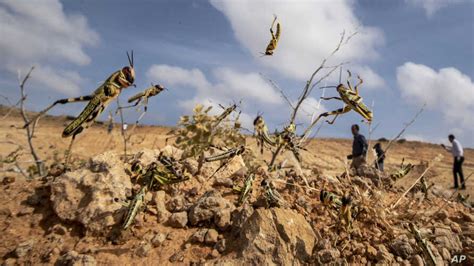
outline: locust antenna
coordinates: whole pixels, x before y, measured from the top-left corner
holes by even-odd
[[[129,63],[129,64],[133,69],[134,65],[133,50],[131,50],[131,56],[128,52],[128,51],[126,52],[127,54],[128,59]]]
[[[339,76],[339,84],[341,84],[342,70],[342,66],[340,67]]]

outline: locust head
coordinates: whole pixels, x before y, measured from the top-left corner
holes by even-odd
[[[273,55],[273,51],[274,53],[273,49],[267,49],[265,53],[265,55],[266,55],[270,56]]]
[[[135,77],[135,72],[133,67],[127,66],[123,68],[122,67],[122,72],[124,76],[128,86],[130,86],[134,83]]]
[[[336,88],[336,89],[339,94],[343,94],[348,90],[343,84],[339,84]]]
[[[152,89],[150,93],[150,96],[154,96],[157,95],[163,91],[167,89],[163,86],[158,84],[157,85],[153,85],[152,83]]]
[[[133,54],[133,50],[132,50],[130,55],[127,51],[128,62],[129,60],[129,66],[123,67],[121,71],[123,75],[124,79],[123,81],[124,81],[126,87],[133,85],[135,79],[134,62]]]
[[[166,89],[164,86],[157,84],[158,85],[154,85],[155,89],[158,93],[161,92]]]
[[[263,122],[264,124],[263,117],[259,115],[254,119],[253,125],[254,123],[254,126],[258,126],[262,124]]]

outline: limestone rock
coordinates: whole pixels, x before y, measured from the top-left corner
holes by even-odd
[[[101,173],[94,173],[87,169],[80,169],[76,171],[66,173],[51,184],[51,196],[52,208],[59,217],[64,220],[79,222],[89,231],[94,233],[101,234],[105,232],[108,227],[118,223],[121,221],[125,211],[121,203],[131,194],[131,184],[129,176],[125,173],[123,164],[115,154],[111,152],[107,152],[91,159],[91,164],[94,169]]]
[[[209,222],[214,222],[220,229],[224,230],[230,225],[231,213],[236,207],[226,199],[221,196],[219,192],[212,190],[205,193],[194,205],[190,207],[189,212],[189,220],[191,225],[196,225],[200,223]]]
[[[245,261],[241,263],[258,264],[266,264],[271,263],[287,265],[293,265],[296,263],[307,263],[310,259],[314,245],[316,240],[316,236],[312,228],[301,214],[289,209],[271,208],[273,209],[257,209],[252,215],[244,224],[242,228],[238,245],[239,253]]]
[[[176,212],[178,213],[173,213],[170,217],[168,221],[169,225],[176,228],[184,228],[188,222],[188,216],[186,212]]]
[[[391,242],[390,246],[392,253],[403,258],[404,259],[408,259],[414,252],[414,251],[410,244],[408,237],[405,235],[401,235],[393,241]]]

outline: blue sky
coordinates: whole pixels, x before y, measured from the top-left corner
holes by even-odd
[[[30,65],[38,66],[28,86],[29,109],[40,110],[56,99],[89,94],[110,74],[128,63],[124,51],[134,49],[137,88],[129,88],[122,93],[122,101],[154,82],[166,86],[170,90],[150,100],[148,112],[142,122],[149,124],[174,125],[180,115],[190,113],[193,105],[199,102],[216,105],[242,100],[244,124],[248,126],[258,112],[262,112],[271,129],[281,127],[289,118],[289,107],[264,77],[273,79],[294,100],[311,73],[336,45],[342,31],[359,33],[330,61],[335,64],[350,61],[346,67],[365,79],[360,91],[367,105],[374,103],[375,124],[380,123],[372,138],[395,136],[425,102],[427,108],[414,125],[407,130],[405,138],[437,142],[445,141],[447,134],[454,132],[465,146],[474,147],[474,1],[417,0],[381,1],[368,0],[262,1],[116,1],[0,0],[0,35],[9,37],[0,39],[0,60],[4,62],[0,68],[0,93],[15,101],[18,97],[17,82],[17,69],[24,73]],[[349,128],[351,124],[360,122],[361,117],[353,112],[338,119],[333,126],[324,125],[318,136],[351,138]],[[316,110],[321,91],[317,89],[306,103],[298,122],[304,125],[308,123],[310,114],[339,108],[341,104],[333,101],[325,102]],[[274,13],[282,24],[282,36],[274,57],[259,57],[269,39],[269,29]],[[84,105],[78,103],[57,107],[50,113],[77,115]],[[125,116],[131,122],[139,115],[131,108]],[[328,79],[327,86],[338,82],[338,73]],[[336,96],[335,90],[326,89],[325,96]]]

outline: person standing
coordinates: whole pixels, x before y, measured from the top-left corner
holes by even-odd
[[[366,159],[365,159],[367,152],[368,145],[366,139],[363,135],[359,133],[359,125],[355,124],[351,126],[351,130],[354,137],[353,141],[352,150],[352,154],[347,156],[347,159],[352,159],[352,162],[350,167],[356,169],[356,170],[361,166],[366,164]]]
[[[376,143],[373,148],[374,152],[375,150],[376,158],[375,167],[379,170],[383,172],[384,170],[384,163],[385,155],[380,143]]]
[[[454,186],[453,188],[456,189],[459,187],[458,184],[458,180],[457,176],[459,175],[459,177],[461,185],[461,189],[465,189],[466,187],[464,182],[464,178],[462,169],[462,165],[464,161],[464,157],[462,145],[460,143],[455,137],[454,135],[450,134],[448,137],[449,141],[452,143],[452,147],[447,147],[443,144],[440,145],[446,150],[451,152],[454,158],[453,168]]]

